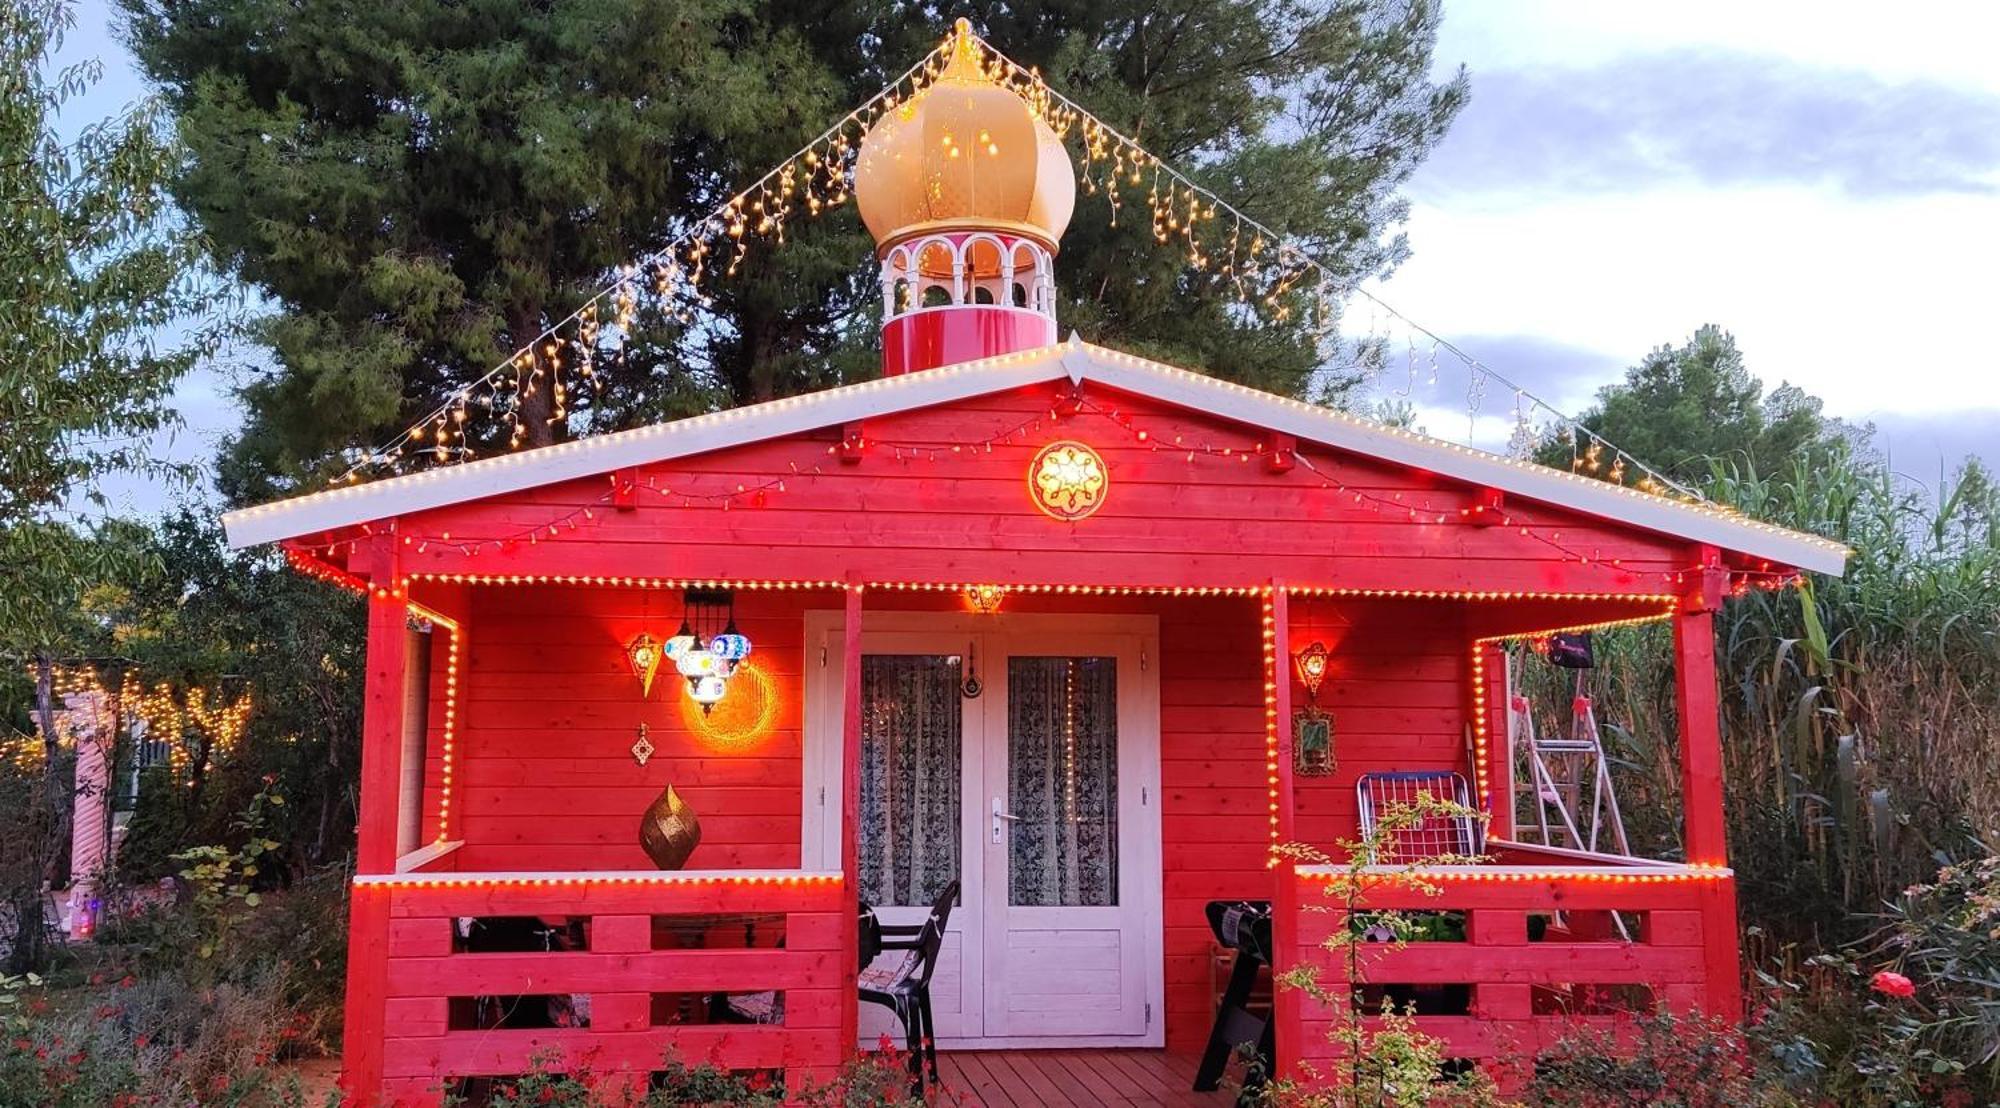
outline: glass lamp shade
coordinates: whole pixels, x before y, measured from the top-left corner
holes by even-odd
[[[715,636],[708,644],[708,651],[726,662],[736,662],[748,657],[752,649],[751,641],[745,636],[735,631],[732,624],[731,629]]]
[[[694,680],[690,687],[690,696],[697,703],[707,707],[719,702],[723,697],[727,689],[726,681],[720,676],[711,674]]]
[[[663,647],[666,657],[676,659],[700,646],[700,641],[685,619],[679,630],[667,640]]]
[[[694,679],[718,674],[720,659],[708,650],[697,648],[680,653],[675,659],[677,671],[683,676]]]

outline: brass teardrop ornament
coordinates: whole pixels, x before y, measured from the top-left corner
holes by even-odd
[[[642,814],[639,835],[640,845],[660,870],[680,870],[699,844],[701,835],[698,817],[694,811],[669,784]]]

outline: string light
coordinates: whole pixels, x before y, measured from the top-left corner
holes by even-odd
[[[409,605],[410,612],[447,631],[447,647],[445,673],[445,692],[440,731],[440,786],[435,843],[443,844],[449,841],[451,806],[455,767],[455,746],[461,665],[462,629],[456,621],[424,606],[413,603]]]
[[[567,420],[565,364],[573,367],[586,391],[596,389],[595,363],[602,357],[621,358],[642,300],[683,321],[710,303],[700,284],[716,257],[727,257],[726,274],[737,272],[755,240],[773,247],[783,244],[785,225],[801,206],[813,217],[851,198],[854,159],[869,128],[889,112],[904,110],[938,80],[951,61],[971,57],[983,78],[1016,94],[1062,141],[1074,137],[1082,156],[1075,168],[1084,193],[1105,195],[1114,227],[1126,191],[1144,187],[1156,242],[1177,241],[1191,270],[1231,291],[1241,303],[1281,322],[1297,311],[1292,294],[1304,289],[1316,332],[1329,344],[1342,300],[1359,295],[1378,314],[1402,323],[1413,375],[1415,339],[1429,338],[1432,377],[1442,349],[1467,367],[1473,411],[1489,378],[1514,389],[1518,401],[1548,414],[1599,452],[1609,447],[1619,481],[1628,467],[1641,473],[1641,490],[1701,502],[1700,494],[1647,468],[1597,434],[1318,260],[1307,249],[1247,215],[1046,84],[1037,70],[1020,66],[960,22],[938,46],[868,100],[651,255],[620,267],[611,281],[569,315],[555,322],[476,381],[456,391],[389,444],[357,460],[335,483],[348,484],[367,471],[392,468],[406,455],[433,465],[467,461],[474,455],[464,427],[472,408],[491,410],[508,428],[508,449],[523,447],[529,435],[519,416],[523,400],[548,383],[555,413],[551,423]],[[988,134],[977,143],[991,157],[1000,153]],[[942,139],[954,157],[961,149],[949,134]]]
[[[1486,883],[1586,883],[1620,885],[1647,885],[1726,881],[1734,877],[1731,869],[1711,864],[1693,863],[1647,872],[1644,867],[1560,867],[1444,866],[1425,868],[1421,875],[1423,880]],[[1345,866],[1298,866],[1298,875],[1304,879],[1327,881],[1348,879],[1350,872]],[[1363,867],[1363,877],[1380,876],[1389,885],[1408,887],[1408,871],[1400,867]]]
[[[122,675],[115,693],[107,687],[95,665],[57,667],[52,675],[51,690],[56,697],[94,696],[113,706],[128,725],[143,725],[147,740],[165,743],[171,773],[193,785],[196,756],[206,766],[210,758],[232,754],[239,748],[253,709],[253,699],[248,690],[232,698],[215,689],[197,684],[179,688],[165,681],[147,686],[129,668]],[[17,765],[24,764],[22,752],[13,752]]]
[[[1264,687],[1264,717],[1270,846],[1267,856],[1267,868],[1276,868],[1280,863],[1281,832],[1280,741],[1277,701],[1278,681],[1290,679],[1283,671],[1277,635],[1275,609],[1272,590],[1261,589],[1261,641]]]
[[[539,888],[562,886],[604,887],[660,885],[697,886],[839,886],[845,881],[841,873],[798,871],[794,872],[711,871],[705,872],[599,871],[584,873],[557,873],[522,874],[499,872],[375,874],[357,874],[352,880],[357,889],[484,889]]]

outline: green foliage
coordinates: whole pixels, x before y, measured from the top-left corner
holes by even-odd
[[[1698,329],[1684,346],[1659,346],[1626,372],[1624,381],[1600,389],[1596,405],[1579,417],[1584,427],[1678,482],[1695,483],[1707,478],[1715,464],[1750,472],[1772,472],[1799,456],[1813,456],[1830,442],[1835,430],[1821,414],[1821,402],[1793,385],[1782,385],[1766,395],[1760,380],[1749,373],[1733,336],[1712,324]],[[1585,472],[1610,476],[1615,459],[1588,457],[1588,439],[1555,441],[1542,448],[1538,461],[1567,470],[1580,463]],[[1636,481],[1642,474],[1619,467],[1622,477]]]
[[[1444,891],[1425,871],[1438,866],[1472,864],[1484,860],[1475,855],[1439,854],[1405,860],[1398,865],[1377,865],[1374,860],[1403,833],[1433,820],[1485,820],[1485,814],[1425,791],[1413,801],[1386,804],[1359,838],[1337,843],[1341,860],[1322,882],[1323,902],[1300,905],[1305,912],[1337,912],[1349,925],[1333,927],[1321,946],[1334,956],[1344,979],[1331,985],[1321,979],[1320,966],[1305,962],[1277,975],[1275,988],[1296,989],[1336,1014],[1327,1036],[1345,1061],[1335,1073],[1319,1074],[1308,1068],[1302,1083],[1286,1079],[1267,1082],[1259,1091],[1260,1102],[1282,1108],[1374,1108],[1389,1105],[1423,1108],[1434,1104],[1485,1105],[1500,1103],[1490,1077],[1476,1068],[1450,1073],[1443,1042],[1419,1030],[1412,1011],[1399,1010],[1386,998],[1378,1011],[1367,1011],[1361,986],[1367,982],[1363,954],[1370,947],[1395,949],[1449,930],[1441,913],[1367,907],[1369,891],[1392,888],[1434,897]],[[1298,864],[1335,866],[1333,857],[1304,844],[1284,844],[1278,850]]]
[[[142,1105],[227,1105],[236,1108],[303,1108],[305,1099],[296,1082],[273,1071],[270,1064],[285,1052],[293,1036],[281,992],[273,981],[199,989],[171,977],[144,980],[114,972],[96,976],[88,986],[63,992],[7,987],[22,1000],[0,1011],[0,1104],[60,1108],[138,1108]]]
[[[1525,1103],[1571,1108],[1637,1104],[1661,1105],[1670,1108],[1744,1108],[1791,1103],[1787,1096],[1760,1079],[1742,1034],[1731,1022],[1659,1013],[1619,1022],[1619,1029],[1581,1024],[1533,1059],[1532,1078],[1525,1090]]]
[[[567,0],[541,5],[233,0],[124,0],[139,61],[166,89],[193,157],[177,191],[214,243],[215,259],[279,306],[257,329],[275,356],[244,388],[250,422],[223,467],[226,491],[240,501],[320,481],[345,449],[377,442],[568,314],[622,262],[653,250],[794,150],[935,45],[957,13],[882,3],[740,5],[721,0]],[[1356,278],[1389,269],[1406,254],[1397,189],[1441,135],[1467,96],[1463,76],[1435,84],[1428,75],[1439,10],[1427,0],[1340,0],[1326,4],[1205,0],[1167,12],[1139,2],[1067,2],[974,13],[978,30],[1097,112]],[[575,427],[620,427],[823,387],[875,371],[871,245],[850,210],[788,226],[784,249],[753,251],[736,277],[705,284],[710,301],[694,321],[645,318],[627,356],[597,368],[603,392],[572,403]],[[1174,248],[1086,197],[1058,266],[1063,317],[1092,337],[1295,394],[1319,361],[1302,311],[1285,322],[1255,322],[1216,281],[1190,278]],[[562,435],[541,389],[521,412],[531,444]]]

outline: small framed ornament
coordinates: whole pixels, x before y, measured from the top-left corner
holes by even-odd
[[[1295,712],[1293,723],[1294,772],[1302,776],[1324,776],[1332,774],[1335,769],[1333,745],[1333,717],[1315,707]]]

